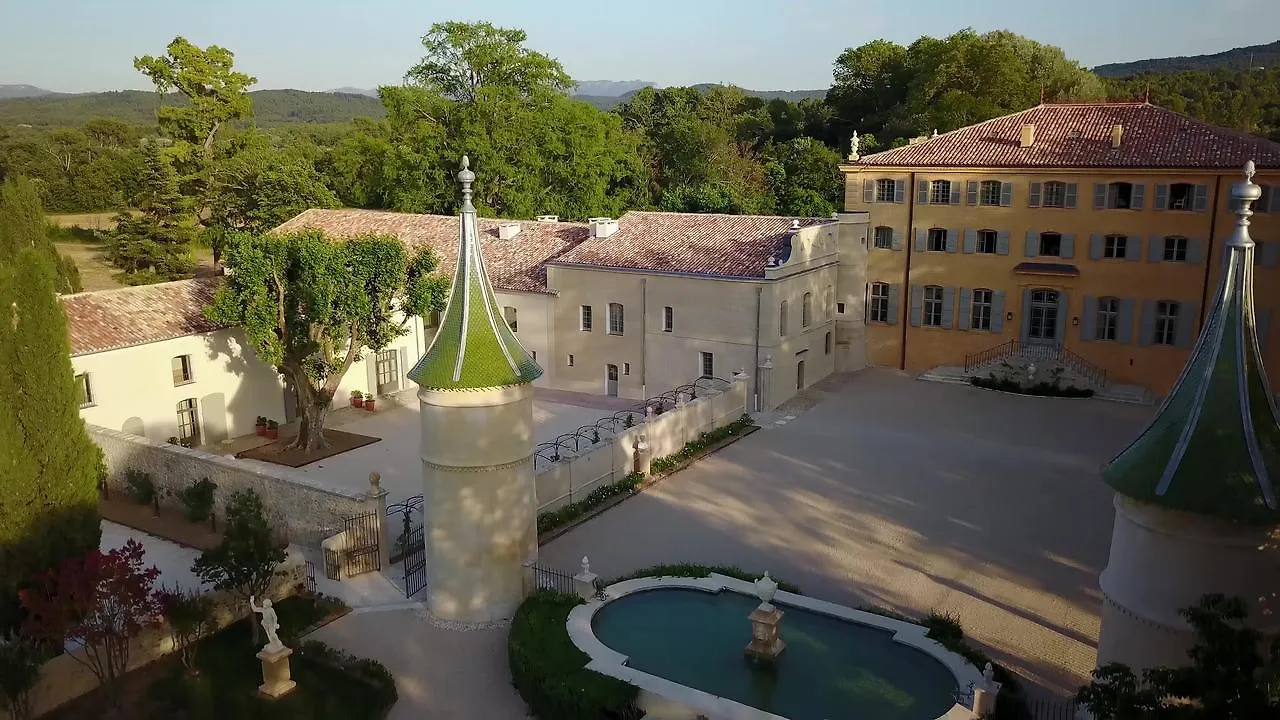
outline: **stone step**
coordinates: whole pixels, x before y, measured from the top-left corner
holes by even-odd
[[[1094,395],[1098,399],[1113,402],[1148,405],[1154,404],[1154,399],[1146,388],[1136,385],[1112,384]]]
[[[952,384],[969,385],[970,383],[969,377],[962,367],[954,366],[941,366],[932,369],[918,376],[917,379],[927,381]]]

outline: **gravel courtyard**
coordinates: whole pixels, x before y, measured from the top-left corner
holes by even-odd
[[[759,431],[544,546],[542,563],[570,570],[587,554],[593,570],[606,578],[656,563],[682,561],[738,565],[753,572],[766,570],[799,584],[807,594],[846,604],[877,604],[912,613],[956,612],[968,632],[996,658],[1043,688],[1060,693],[1071,692],[1086,679],[1094,664],[1101,603],[1096,577],[1105,565],[1112,522],[1111,494],[1098,475],[1101,466],[1140,430],[1154,408],[1084,400],[1018,397],[961,386],[916,381],[892,371],[874,370],[825,380],[793,404],[794,420]]]

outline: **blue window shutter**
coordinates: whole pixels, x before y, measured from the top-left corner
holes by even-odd
[[[1090,242],[1089,259],[1096,260],[1102,259],[1104,247],[1104,236],[1097,234],[1090,235]]]
[[[1141,315],[1139,323],[1139,345],[1149,346],[1153,344],[1155,321],[1155,309],[1156,301],[1148,299],[1142,301]]]
[[[917,204],[928,204],[930,199],[929,196],[929,182],[925,180],[919,180],[917,183]]]
[[[1039,182],[1032,182],[1030,185],[1030,189],[1028,203],[1028,207],[1039,207],[1041,200],[1041,190],[1042,184]]]
[[[954,328],[954,317],[955,289],[951,287],[946,287],[943,291],[942,326],[949,329]]]
[[[959,228],[952,228],[947,230],[946,247],[946,251],[950,253],[954,253],[957,252],[960,239],[964,231]]]
[[[977,205],[978,201],[978,191],[979,185],[977,181],[968,181],[966,184],[966,200],[968,205]]]
[[[1075,237],[1075,233],[1064,233],[1061,237],[1061,246],[1060,257],[1066,259],[1074,259]]]
[[[1164,238],[1161,236],[1154,235],[1149,237],[1148,257],[1148,261],[1154,263],[1158,263],[1163,261],[1164,254]]]
[[[1083,341],[1093,341],[1096,337],[1096,325],[1098,306],[1097,298],[1090,296],[1085,296],[1084,300],[1081,323],[1080,338]]]
[[[919,327],[921,323],[923,298],[923,287],[918,285],[910,285],[910,324],[915,327]]]
[[[864,180],[863,191],[863,203],[870,204],[875,201],[875,180]]]
[[[1269,336],[1269,326],[1271,315],[1271,308],[1259,309],[1255,311],[1255,329],[1258,340],[1259,348],[1265,355]]]
[[[1198,306],[1192,303],[1180,302],[1179,306],[1175,341],[1178,347],[1190,347],[1196,338],[1196,330],[1198,323]]]
[[[1117,321],[1117,341],[1121,343],[1128,344],[1132,343],[1134,312],[1134,299],[1125,298],[1120,300]]]
[[[1024,255],[1027,257],[1037,257],[1039,248],[1039,239],[1038,232],[1033,230],[1027,230],[1025,240]]]
[[[1136,210],[1140,210],[1144,209],[1145,199],[1145,184],[1134,184],[1132,187],[1130,204],[1130,208]]]
[[[958,325],[958,329],[967,331],[971,329],[972,307],[971,303],[972,293],[971,289],[967,288],[960,288],[960,316]]]
[[[1064,207],[1068,209],[1073,209],[1077,207],[1077,195],[1078,183],[1067,183],[1065,191],[1065,198]]]
[[[1264,267],[1273,268],[1280,264],[1280,241],[1266,241],[1262,246],[1262,263]]]
[[[1003,332],[1005,317],[1005,291],[1001,290],[995,290],[992,295],[992,311],[991,330],[994,334]]]
[[[1058,309],[1055,338],[1061,343],[1066,341],[1065,330],[1070,311],[1069,294],[1065,291],[1058,291]]]
[[[1012,204],[1013,184],[1008,182],[1001,183],[1000,206],[1009,206]]]
[[[1141,259],[1141,253],[1142,237],[1139,235],[1131,235],[1126,237],[1125,250],[1125,259],[1129,261],[1136,261]]]
[[[1032,296],[1032,291],[1024,288],[1023,293],[1022,314],[1020,319],[1021,329],[1021,338],[1025,340],[1029,336]]]
[[[1204,211],[1207,207],[1208,193],[1208,189],[1207,185],[1201,184],[1197,184],[1194,189],[1194,211]]]
[[[895,180],[895,193],[894,202],[899,203],[904,203],[906,195],[905,186],[905,180]]]
[[[976,252],[977,229],[964,229],[963,250],[962,248],[963,253],[971,254]]]
[[[895,325],[898,321],[900,302],[900,284],[890,284],[888,290],[887,324]]]
[[[1195,239],[1188,239],[1187,244],[1186,260],[1187,264],[1198,265],[1204,260],[1204,241]]]
[[[1154,205],[1153,209],[1159,211],[1167,210],[1168,206],[1168,184],[1156,184],[1155,191]]]
[[[950,189],[949,204],[958,205],[961,203],[961,190],[959,181],[952,181],[950,185]]]
[[[1009,255],[1010,238],[1008,231],[997,231],[997,255]]]
[[[917,229],[916,232],[914,248],[914,252],[924,252],[927,246],[927,229]]]
[[[1107,192],[1108,188],[1106,184],[1102,183],[1094,183],[1094,194],[1093,209],[1099,210],[1107,208]]]
[[[890,245],[892,250],[902,250],[902,238],[896,231],[896,229],[890,228]]]

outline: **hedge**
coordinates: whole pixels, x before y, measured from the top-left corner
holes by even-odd
[[[741,434],[746,428],[753,425],[753,420],[749,414],[743,414],[740,418],[724,426],[701,433],[697,439],[689,442],[680,450],[673,454],[651,460],[651,473],[658,474],[667,472],[676,468],[682,463],[692,459],[703,451],[728,437]]]
[[[970,378],[970,383],[976,387],[1026,395],[1047,397],[1086,398],[1094,396],[1094,390],[1087,388],[1079,388],[1072,386],[1062,386],[1054,382],[1041,381],[1031,385],[1025,386],[1013,380],[996,378],[993,373],[991,377],[983,378],[975,376]]]

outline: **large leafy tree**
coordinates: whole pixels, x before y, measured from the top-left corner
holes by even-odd
[[[508,87],[528,97],[547,89],[565,93],[573,88],[573,82],[558,61],[523,46],[528,36],[523,30],[498,27],[486,22],[470,23],[454,21],[434,24],[421,41],[427,54],[407,72],[406,79],[454,101],[473,103],[478,102],[481,88]]]
[[[841,205],[842,178],[837,168],[840,159],[838,154],[813,138],[799,137],[770,147],[768,154],[770,159],[766,166],[770,183],[776,202],[775,211],[784,215],[808,217],[827,217]]]
[[[239,140],[235,153],[214,163],[211,174],[210,199],[208,226],[213,232],[222,234],[234,232],[264,233],[306,209],[336,207],[341,203],[334,192],[327,187],[312,163],[301,156],[275,147],[268,138],[254,131]]]
[[[192,565],[192,572],[206,582],[235,596],[242,606],[255,596],[263,597],[269,588],[277,566],[287,557],[284,543],[276,539],[266,518],[260,497],[252,490],[243,490],[233,494],[228,504],[223,538],[217,546],[202,553]],[[180,617],[180,627],[175,626],[174,631],[190,634],[198,628],[192,621],[205,616],[198,607],[192,607],[189,598],[175,603],[172,596],[162,596],[162,604]],[[258,623],[254,621],[252,637],[256,645],[258,638]]]
[[[47,223],[42,207],[39,192],[35,184],[22,176],[16,176],[6,180],[0,187],[0,262],[13,262],[21,249],[31,249],[55,271],[57,293],[74,293],[82,290],[78,268],[70,257],[60,255],[49,236]]]
[[[227,255],[228,278],[205,313],[215,322],[242,327],[261,358],[291,380],[298,393],[301,421],[293,447],[309,451],[328,446],[323,433],[326,416],[343,375],[366,349],[378,351],[406,332],[407,318],[443,309],[449,280],[431,274],[438,263],[428,248],[421,248],[411,255],[397,238],[386,236],[363,236],[339,241],[315,230],[289,234],[257,236],[239,233],[228,238]],[[403,313],[404,320],[395,320],[395,311]]]
[[[136,285],[180,279],[187,276],[192,269],[191,246],[199,231],[199,225],[188,198],[180,192],[177,176],[167,156],[154,144],[149,144],[146,156],[146,164],[140,190],[134,199],[137,213],[123,212],[117,215],[115,228],[106,232],[108,260],[122,271],[126,282]]]

